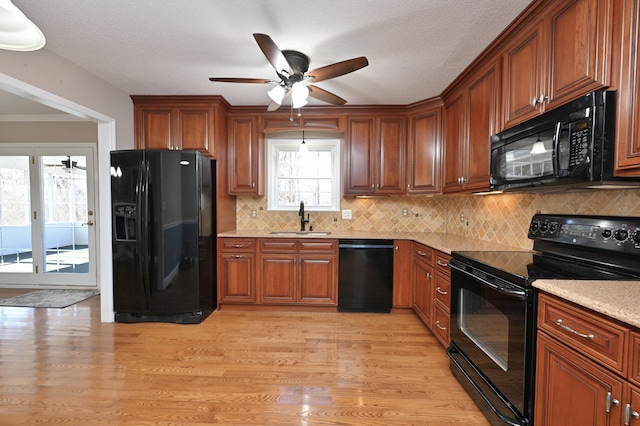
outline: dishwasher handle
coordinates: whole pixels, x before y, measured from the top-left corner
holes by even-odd
[[[389,245],[377,245],[357,244],[339,244],[339,248],[354,249],[393,249],[394,245],[393,244]]]

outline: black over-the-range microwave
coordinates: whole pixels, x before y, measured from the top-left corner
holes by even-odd
[[[614,176],[614,163],[616,108],[616,91],[601,90],[589,94],[569,103],[546,112],[537,117],[495,135],[491,137],[490,182],[491,190],[538,191],[556,191],[572,188],[621,187],[634,186],[640,187],[640,179],[618,178]]]

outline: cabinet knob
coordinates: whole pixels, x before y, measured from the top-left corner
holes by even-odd
[[[605,404],[606,412],[610,413],[612,405],[618,406],[619,404],[619,400],[612,397],[612,396],[611,392],[608,392],[606,396]]]
[[[625,407],[624,412],[624,424],[625,426],[629,426],[631,423],[632,418],[637,419],[640,417],[639,413],[633,410],[631,404],[627,404]]]

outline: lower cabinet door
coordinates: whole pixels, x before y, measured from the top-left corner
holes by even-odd
[[[556,342],[542,333],[538,333],[537,364],[535,402],[535,425],[542,426],[590,425],[596,426],[620,425],[622,420],[623,381],[596,364]]]
[[[260,275],[259,280],[260,284],[260,299],[261,303],[295,303],[296,297],[295,293],[296,277],[296,256],[284,254],[261,255],[260,268]]]
[[[228,253],[224,253],[219,256],[220,279],[219,286],[219,297],[221,303],[240,303],[244,304],[256,302],[255,287],[255,254],[241,253],[234,254]]]
[[[337,305],[337,289],[338,269],[336,256],[332,255],[300,255],[299,259],[300,277],[300,281],[298,299],[298,303],[308,304]]]

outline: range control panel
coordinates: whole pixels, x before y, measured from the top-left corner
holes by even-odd
[[[535,240],[541,240],[622,252],[637,252],[640,256],[640,217],[603,216],[563,215],[537,214],[533,216],[529,229],[528,238]]]

